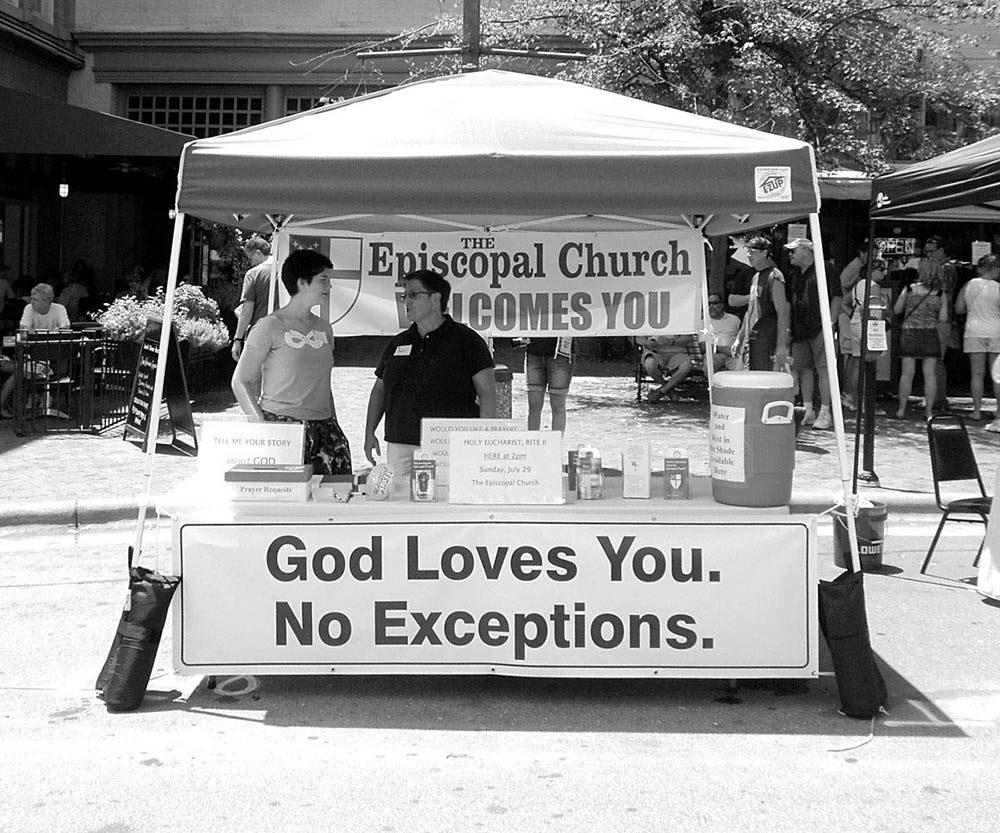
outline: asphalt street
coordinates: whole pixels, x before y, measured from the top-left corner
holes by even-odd
[[[927,576],[917,573],[937,520],[922,422],[880,420],[875,448],[882,489],[865,491],[890,505],[884,568],[865,577],[872,641],[890,690],[888,713],[871,722],[841,717],[829,659],[822,652],[821,677],[794,695],[763,681],[741,681],[734,692],[720,681],[554,680],[483,677],[294,677],[226,678],[212,691],[203,678],[174,675],[168,627],[143,709],[131,714],[110,715],[92,691],[126,595],[125,552],[134,537],[135,508],[143,498],[145,457],[115,434],[15,436],[1,424],[0,538],[0,803],[1,833],[104,831],[303,829],[321,824],[340,831],[509,830],[794,830],[839,828],[864,831],[993,830],[990,809],[1000,797],[995,771],[1000,738],[1000,608],[975,593],[973,561],[982,527],[950,525]],[[599,444],[610,458],[628,436],[649,436],[655,457],[684,446],[696,471],[707,466],[707,401],[702,394],[654,405],[636,400],[634,382],[619,368],[593,368],[574,380],[566,442]],[[833,431],[806,430],[798,436],[792,499],[799,511],[822,511],[837,503],[840,481]],[[334,376],[340,418],[359,458],[371,367],[340,366]],[[152,512],[144,535],[143,564],[170,571],[170,521]],[[156,456],[150,500],[196,472],[196,460]],[[993,484],[1000,439],[977,424],[969,429],[987,482]],[[195,422],[237,414],[228,392],[195,397]],[[819,518],[821,578],[835,577],[830,519]],[[525,415],[523,376],[514,376],[513,414]]]
[[[742,682],[733,693],[720,681],[534,680],[488,677],[295,677],[227,678],[212,692],[202,678],[173,675],[168,627],[144,707],[134,714],[109,714],[92,691],[125,595],[124,552],[134,532],[129,522],[80,527],[20,526],[0,529],[0,689],[4,695],[0,718],[0,832],[49,831],[303,830],[320,824],[339,831],[538,830],[768,830],[839,829],[864,831],[990,830],[1000,790],[995,774],[1000,727],[1000,610],[975,593],[971,563],[979,530],[954,526],[928,576],[916,573],[934,526],[928,515],[899,515],[891,521],[883,570],[865,577],[872,640],[890,690],[889,713],[872,722],[842,718],[828,660],[804,693],[783,694],[766,682]],[[170,569],[169,530],[153,520],[146,536],[148,565]],[[820,525],[821,577],[833,577],[828,521]]]

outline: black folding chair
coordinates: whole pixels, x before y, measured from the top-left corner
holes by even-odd
[[[927,423],[927,429],[936,501],[943,514],[920,571],[925,572],[946,522],[951,519],[957,522],[980,523],[984,525],[984,538],[980,545],[973,563],[973,568],[978,565],[985,538],[985,530],[993,499],[987,495],[971,443],[964,422],[960,417],[950,414],[934,415]],[[979,495],[946,500],[942,495],[941,483],[966,482],[971,492],[973,481],[978,488]]]

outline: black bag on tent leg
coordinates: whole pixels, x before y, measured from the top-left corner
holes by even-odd
[[[850,717],[868,719],[876,715],[887,700],[887,690],[882,676],[876,664],[871,646],[867,620],[862,571],[852,573],[847,571],[832,581],[819,581],[819,612],[821,629],[832,657],[842,712]]]
[[[128,599],[124,608],[107,658],[96,681],[96,688],[105,701],[108,711],[118,712],[134,710],[141,705],[152,670],[171,599],[180,582],[180,577],[166,576],[140,566],[132,566],[132,547],[128,555],[130,579]]]

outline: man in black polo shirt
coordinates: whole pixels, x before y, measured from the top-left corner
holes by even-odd
[[[397,482],[408,482],[413,452],[421,442],[421,418],[495,418],[497,405],[493,360],[486,342],[469,327],[455,321],[445,312],[452,288],[440,273],[430,270],[419,270],[405,275],[405,311],[411,327],[389,340],[375,371],[377,378],[369,397],[364,448],[370,463],[381,451],[375,432],[384,414],[387,463],[396,471]]]

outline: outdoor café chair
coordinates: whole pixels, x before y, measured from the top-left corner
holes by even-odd
[[[942,514],[939,524],[920,570],[921,574],[925,573],[944,526],[950,520],[969,523],[983,523],[984,535],[972,566],[978,565],[985,537],[985,530],[993,499],[987,495],[965,424],[961,417],[950,414],[939,414],[928,420],[927,429],[936,502]],[[971,492],[974,483],[979,494],[956,498],[942,497],[942,484],[965,483]]]

